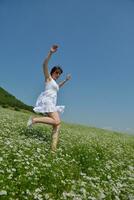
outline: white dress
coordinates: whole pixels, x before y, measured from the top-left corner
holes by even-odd
[[[48,82],[47,81],[45,87],[45,91],[41,93],[37,99],[36,104],[33,110],[37,113],[41,113],[45,114],[51,112],[58,112],[63,113],[64,111],[65,106],[56,106],[57,100],[57,93],[59,90],[59,86],[54,79],[50,79],[52,80]]]

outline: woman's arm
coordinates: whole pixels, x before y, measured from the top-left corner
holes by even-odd
[[[43,63],[43,70],[46,82],[47,81],[49,80],[49,82],[51,78],[50,75],[48,68],[48,63],[50,59],[52,54],[56,52],[58,47],[57,45],[53,45],[50,50],[48,54]]]
[[[69,73],[66,77],[66,79],[58,84],[60,88],[61,87],[67,82],[67,81],[71,79],[71,75]]]

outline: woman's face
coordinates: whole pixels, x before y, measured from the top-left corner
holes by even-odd
[[[59,71],[58,69],[54,71],[52,75],[52,77],[54,80],[58,79],[61,74],[60,69]]]

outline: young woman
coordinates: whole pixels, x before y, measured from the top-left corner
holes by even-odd
[[[51,147],[52,151],[55,151],[56,150],[58,141],[60,124],[61,122],[60,118],[59,113],[62,113],[64,110],[64,106],[58,106],[56,105],[57,99],[57,93],[59,90],[59,88],[63,86],[67,81],[71,79],[71,75],[67,75],[65,80],[57,84],[56,80],[59,78],[63,71],[60,66],[55,66],[52,68],[50,74],[48,68],[48,63],[53,53],[54,53],[57,51],[58,47],[57,45],[53,45],[50,50],[46,58],[43,63],[43,70],[45,78],[45,91],[41,93],[39,97],[37,99],[36,105],[33,110],[37,113],[42,113],[46,116],[40,117],[30,117],[27,124],[28,127],[36,123],[42,123],[51,125],[53,127],[52,136],[52,140]]]

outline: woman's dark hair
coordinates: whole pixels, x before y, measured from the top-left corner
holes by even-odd
[[[56,70],[59,70],[61,75],[63,72],[62,68],[59,66],[54,66],[51,70],[50,74],[52,75]]]

